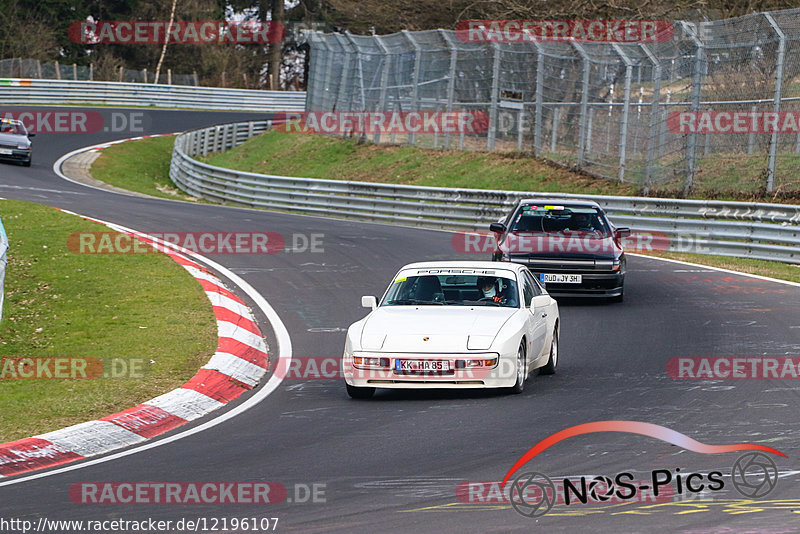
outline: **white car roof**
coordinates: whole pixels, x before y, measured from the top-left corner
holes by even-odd
[[[413,263],[403,266],[400,270],[423,268],[464,268],[489,269],[519,271],[527,268],[525,265],[519,264],[503,262],[487,261],[465,261],[430,261]]]

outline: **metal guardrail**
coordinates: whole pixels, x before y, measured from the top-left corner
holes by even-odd
[[[250,110],[264,112],[301,111],[305,109],[306,92],[272,91],[134,83],[61,80],[27,79],[0,79],[0,100],[4,105],[35,104],[41,105],[87,103],[114,106],[145,106],[213,110]]]
[[[311,214],[399,223],[424,227],[463,230],[487,230],[487,225],[502,218],[520,198],[557,197],[590,199],[600,203],[617,226],[630,226],[634,231],[660,233],[669,237],[669,250],[744,257],[800,264],[800,206],[775,204],[567,194],[444,188],[264,175],[222,168],[197,161],[192,156],[204,156],[212,152],[225,151],[270,128],[270,121],[228,124],[186,132],[176,137],[169,175],[180,189],[194,196],[219,202]]]

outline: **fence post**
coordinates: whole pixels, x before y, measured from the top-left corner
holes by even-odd
[[[553,122],[551,134],[551,143],[550,150],[552,154],[556,152],[557,145],[558,127],[560,111],[560,107],[555,107],[553,111]]]
[[[487,149],[491,151],[495,149],[495,141],[498,116],[499,83],[500,65],[500,48],[498,43],[493,41],[491,45],[493,52],[492,84],[491,88],[489,118],[489,129],[487,139]]]
[[[56,75],[56,79],[61,80],[60,65],[58,61],[55,61],[55,67]],[[21,63],[20,65],[20,71],[21,69]]]
[[[359,47],[351,34],[347,30],[344,34],[354,49],[358,63],[358,77],[361,102],[361,111],[366,111],[366,103],[363,73],[363,66]]]
[[[534,42],[537,52],[536,94],[534,134],[534,154],[538,156],[541,153],[542,147],[543,95],[544,71],[544,55],[541,46],[538,42]]]
[[[419,87],[421,66],[421,47],[411,33],[407,30],[403,30],[402,33],[414,49],[415,53],[413,72],[411,99],[411,107],[410,111],[419,111],[419,95],[418,91]],[[415,143],[415,132],[410,132],[408,136],[408,144],[413,146]]]
[[[781,107],[782,87],[786,45],[786,36],[770,13],[763,13],[779,38],[779,44],[776,68],[776,75],[773,108],[773,112],[779,112]],[[778,130],[772,132],[770,140],[769,157],[768,163],[766,188],[767,192],[772,192],[774,188],[776,161],[776,156],[778,140]]]
[[[326,59],[322,81],[324,87],[322,101],[315,104],[315,109],[335,111],[341,94],[344,90],[343,86],[347,76],[347,72],[343,72],[343,77],[338,87],[335,95],[332,94],[330,87],[332,83],[333,63],[334,55],[332,47],[327,43],[327,37],[322,41],[326,47]],[[348,63],[350,59],[350,53],[346,50],[342,40],[346,40],[340,34],[335,34],[338,46],[342,49]],[[327,105],[325,98],[331,99],[331,103]]]
[[[582,91],[580,110],[577,164],[580,168],[585,162],[585,141],[588,101],[588,91],[590,71],[590,59],[588,55],[580,44],[576,42],[570,42],[578,52],[582,59],[583,66]]]
[[[755,131],[751,129],[751,130],[748,134],[748,138],[747,153],[752,154],[754,149],[755,139]],[[757,107],[754,103],[751,107],[751,117],[755,115]]]
[[[439,31],[444,40],[447,45],[450,52],[450,60],[448,74],[447,99],[446,110],[449,114],[453,109],[455,90],[456,74],[457,58],[458,50],[451,41],[450,37],[445,31],[440,29]],[[445,139],[443,149],[450,149],[450,134],[448,131],[445,135]]]
[[[383,53],[383,64],[381,72],[379,96],[377,111],[382,112],[386,111],[386,101],[388,81],[390,61],[390,56],[388,48],[387,48],[378,34],[373,37]],[[379,143],[381,135],[379,131],[376,131],[373,136],[373,142]]]
[[[659,138],[659,134],[656,133],[658,127],[661,80],[662,72],[660,63],[656,57],[644,43],[639,45],[653,65],[653,91],[650,114],[647,154],[647,160],[644,180],[646,189],[652,181],[655,155],[655,145]]]
[[[348,77],[350,74],[351,53],[347,51],[340,40],[336,43],[341,47],[344,52],[344,63],[342,69],[342,75],[336,92],[336,96],[331,109],[333,110],[338,109],[338,104],[341,98],[344,102],[344,95],[347,95],[348,103],[344,106],[346,110],[352,109],[352,100],[353,96],[352,91],[348,89]],[[325,83],[331,83],[333,75],[333,50],[329,47],[330,60],[327,65],[326,79],[329,80]]]
[[[700,110],[700,100],[702,88],[701,83],[703,72],[703,65],[705,53],[705,46],[696,33],[692,25],[682,21],[680,23],[686,33],[694,43],[697,48],[696,53],[692,83],[691,100],[690,110],[696,113]],[[683,188],[683,197],[688,196],[694,183],[696,168],[697,132],[691,132],[688,136],[686,160],[687,170]]]
[[[626,162],[627,139],[630,107],[630,99],[632,76],[633,62],[625,53],[622,47],[617,43],[612,43],[612,47],[623,60],[626,67],[624,96],[623,103],[623,112],[620,127],[619,167],[618,172],[618,181],[624,182]]]
[[[586,145],[585,150],[586,154],[591,154],[592,146],[591,148],[593,123],[594,107],[590,107],[588,110],[587,133]]]
[[[90,63],[89,66],[89,81],[93,81],[93,71],[94,73],[93,63]],[[38,65],[38,60],[37,63]]]

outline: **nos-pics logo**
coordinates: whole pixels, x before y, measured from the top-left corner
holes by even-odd
[[[705,491],[722,491],[726,485],[721,471],[711,471],[707,473],[683,472],[677,468],[673,470],[657,469],[651,471],[649,479],[635,481],[633,473],[624,472],[611,476],[568,478],[555,482],[541,472],[527,471],[515,477],[507,491],[513,508],[522,515],[530,518],[543,516],[550,511],[557,501],[566,505],[635,499],[643,492],[650,492],[656,497],[664,493],[675,495],[693,494]],[[778,467],[767,453],[785,456],[782,452],[766,446],[753,444],[715,445],[704,444],[676,431],[654,424],[631,421],[600,421],[570,427],[546,438],[527,451],[509,470],[502,482],[504,486],[518,470],[538,454],[556,443],[573,436],[597,432],[624,432],[650,436],[691,451],[706,454],[715,454],[739,451],[748,451],[736,460],[731,470],[731,484],[743,496],[749,499],[758,499],[766,496],[775,488],[778,478]]]

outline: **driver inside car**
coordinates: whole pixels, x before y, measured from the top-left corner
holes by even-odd
[[[490,300],[500,304],[506,304],[510,297],[508,289],[508,285],[503,286],[501,278],[485,277],[479,277],[477,281],[478,289],[481,291],[482,299]]]
[[[594,227],[591,220],[591,215],[582,213],[577,213],[572,215],[569,226],[568,230],[573,231],[595,231]]]

